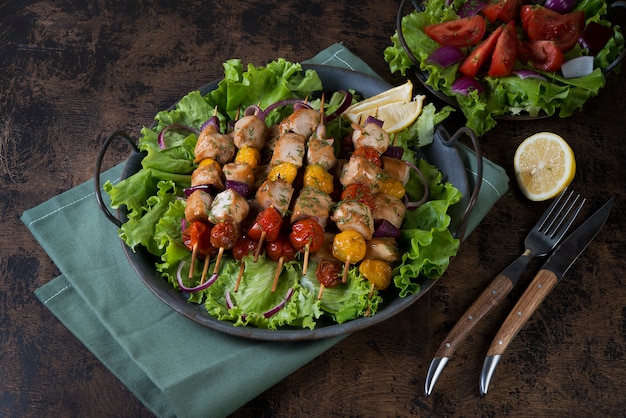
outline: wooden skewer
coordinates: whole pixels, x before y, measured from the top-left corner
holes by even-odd
[[[374,283],[371,283],[370,291],[368,297],[368,299],[370,302],[373,295],[374,287],[375,289]],[[371,307],[371,303],[370,305],[369,303],[364,316],[368,317],[370,315]]]
[[[320,288],[318,294],[317,299],[320,300],[322,299],[322,295],[324,291],[325,287],[324,284],[320,284]]]
[[[308,244],[307,243],[305,247],[304,258],[303,263],[302,274],[305,275],[307,274],[309,258],[310,251],[309,249],[310,245]]]
[[[257,262],[265,239],[266,233],[266,231],[262,231],[261,236],[257,245],[257,248],[255,254],[254,261]]]
[[[234,292],[237,292],[240,285],[241,281],[244,271],[245,267],[245,263],[243,259],[242,259],[240,263],[240,267],[237,278],[236,283],[234,287]]]
[[[224,251],[224,247],[220,247],[219,249],[217,258],[215,266],[213,272],[213,274],[217,274],[219,269],[220,264],[223,256]]]
[[[280,274],[281,274],[284,261],[284,257],[280,257],[278,261],[278,265],[275,274],[271,290],[272,293],[275,292]]]
[[[203,284],[206,278],[207,273],[210,262],[210,256],[207,254],[205,258],[202,274],[200,284]]]
[[[195,261],[197,253],[198,245],[199,244],[195,243],[192,249],[192,255],[189,272],[188,277],[190,279],[194,278],[193,277],[193,273],[195,268]]]
[[[346,283],[347,281],[348,272],[350,265],[350,257],[347,257],[345,262],[344,267],[342,278],[342,283]]]

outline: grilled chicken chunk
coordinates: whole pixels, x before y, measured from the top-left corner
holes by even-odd
[[[259,118],[255,115],[249,115],[241,118],[234,124],[233,133],[232,132],[234,144],[238,148],[242,148],[245,146],[249,146],[258,150],[261,150],[265,145],[268,134],[268,129],[264,121]]]
[[[221,165],[225,164],[232,160],[237,152],[231,135],[221,134],[214,125],[208,125],[199,135],[194,151],[194,162],[199,162],[204,159],[210,158],[216,161]]]
[[[405,186],[408,182],[410,174],[410,169],[409,165],[400,159],[385,156],[381,156],[383,171],[391,177],[398,180],[404,184]]]
[[[222,177],[223,175],[221,170],[218,165],[215,161],[209,164],[204,164],[202,163],[193,171],[191,179],[191,186],[205,185],[209,185],[214,186],[217,191],[220,191],[224,189],[224,182]]]
[[[300,219],[311,218],[315,220],[322,228],[326,228],[331,209],[333,202],[329,195],[314,187],[307,186],[307,187],[302,188],[298,197],[295,202],[290,220],[292,224]]]
[[[382,155],[388,148],[390,141],[389,134],[382,129],[381,127],[374,123],[367,123],[364,127],[354,123],[352,124],[353,130],[352,139],[355,150],[356,149],[362,146],[370,147],[375,149]]]
[[[270,162],[271,167],[284,163],[289,163],[293,164],[298,168],[302,166],[305,152],[305,147],[306,137],[296,133],[287,132],[282,134],[278,139]]]
[[[310,138],[308,142],[307,157],[307,164],[312,165],[321,165],[326,171],[330,171],[337,163],[337,159],[334,152],[333,139],[329,139],[325,140],[316,138]]]
[[[207,221],[208,215],[208,211],[213,201],[211,194],[201,190],[196,190],[186,199],[185,218],[188,222],[203,221]]]
[[[400,200],[390,195],[382,193],[378,193],[373,196],[374,200],[374,208],[372,211],[372,216],[374,221],[381,220],[386,220],[399,229],[404,219],[406,208],[405,204]]]
[[[363,184],[369,187],[373,193],[377,193],[380,189],[378,181],[384,174],[381,169],[373,163],[362,157],[353,154],[348,162],[343,166],[339,175],[339,179],[342,185],[346,186],[350,184],[357,183]]]
[[[330,218],[337,226],[340,231],[352,230],[360,233],[366,240],[370,240],[372,238],[374,231],[374,223],[370,208],[366,205],[354,200],[340,202]]]
[[[283,216],[285,215],[288,209],[294,190],[291,184],[281,179],[273,181],[266,180],[258,189],[255,197],[257,202],[261,207],[262,209],[266,209],[272,206]]]
[[[240,225],[243,220],[247,217],[250,209],[248,201],[238,193],[232,189],[226,189],[216,195],[208,211],[208,218],[211,223],[216,224],[227,221],[231,221],[236,225]]]
[[[291,132],[302,135],[306,138],[310,137],[316,130],[320,122],[320,113],[318,110],[302,108],[296,110],[279,124],[280,133]]]
[[[255,181],[253,168],[249,164],[232,162],[233,163],[228,163],[223,166],[222,170],[226,180],[235,181],[246,184],[253,187]]]
[[[397,243],[395,239],[396,238],[387,237],[383,238],[372,238],[367,244],[365,259],[372,259],[384,261],[390,264],[392,264],[400,260],[400,255]]]

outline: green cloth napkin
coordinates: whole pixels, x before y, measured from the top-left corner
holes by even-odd
[[[96,202],[92,180],[25,212],[21,219],[58,267],[62,274],[34,292],[41,302],[158,417],[220,417],[228,415],[340,341],[341,337],[318,341],[288,342],[265,342],[242,339],[217,332],[197,324],[172,310],[153,295],[141,282],[125,257],[115,226],[103,215]],[[500,167],[490,164],[485,167],[485,181],[479,205],[472,222],[477,224],[508,188],[508,178]],[[363,70],[369,67],[340,44],[336,44],[324,51],[324,64]],[[122,163],[102,174],[101,181],[118,182],[123,168]],[[472,151],[467,150],[470,161]]]

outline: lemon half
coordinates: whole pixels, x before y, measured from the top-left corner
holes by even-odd
[[[548,132],[540,132],[527,138],[518,146],[514,158],[514,167],[516,180],[523,194],[529,199],[535,201],[542,201],[555,197],[570,184],[575,175],[576,165],[574,153],[565,140],[559,135]]]

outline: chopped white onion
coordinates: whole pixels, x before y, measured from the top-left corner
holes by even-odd
[[[593,72],[594,60],[594,56],[580,56],[567,61],[562,64],[561,69],[562,75],[566,78],[576,78],[585,76],[590,74]]]

